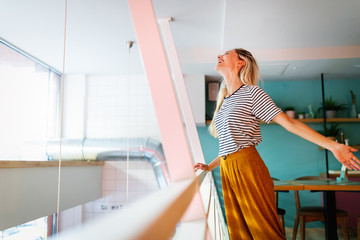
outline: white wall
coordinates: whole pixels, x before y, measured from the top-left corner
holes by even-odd
[[[150,91],[146,77],[143,75],[128,76],[124,75],[66,75],[64,88],[64,115],[63,136],[66,138],[118,138],[130,136],[131,137],[151,137],[158,140],[161,139]],[[184,78],[195,122],[198,125],[205,126],[205,75],[186,75]]]
[[[194,118],[196,125],[203,126],[205,126],[205,76],[203,75],[185,75],[184,78],[185,83]]]
[[[129,77],[122,75],[66,75],[65,80],[64,107],[64,127],[63,136],[66,138],[120,138],[129,136],[132,137],[151,137],[160,141],[160,135],[153,105],[147,81],[144,75],[138,75]]]
[[[81,138],[85,137],[85,131],[86,127],[84,119],[86,119],[86,102],[87,94],[86,75],[66,75],[65,79],[64,88],[64,105],[63,135],[67,138]]]

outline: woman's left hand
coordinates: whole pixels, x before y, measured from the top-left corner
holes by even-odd
[[[353,153],[353,152],[357,152],[358,150],[349,146],[342,144],[337,144],[337,145],[334,150],[331,151],[338,160],[340,162],[348,168],[348,169],[353,170],[360,170],[360,161]]]
[[[273,121],[284,127],[287,130],[307,140],[325,148],[331,150],[334,155],[337,159],[340,162],[350,170],[360,170],[360,160],[352,153],[357,151],[357,150],[349,146],[342,144],[337,143],[331,140],[320,134],[311,128],[307,125],[295,119],[290,118],[282,112],[274,117]]]

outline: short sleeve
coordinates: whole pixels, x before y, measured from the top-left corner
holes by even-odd
[[[252,90],[251,94],[253,99],[252,114],[256,117],[267,123],[270,123],[275,116],[279,114],[282,110],[276,106],[276,105],[267,93],[257,86],[255,86]]]

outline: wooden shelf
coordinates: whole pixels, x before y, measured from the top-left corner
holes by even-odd
[[[0,169],[3,168],[30,168],[49,167],[59,167],[59,161],[1,161],[0,159]],[[103,166],[105,162],[101,161],[68,161],[70,160],[64,161],[64,159],[61,163],[62,168],[63,167],[73,167],[94,166]]]
[[[333,118],[329,119],[326,119],[327,124],[328,123],[332,123],[334,122],[338,123],[343,122],[345,123],[358,122],[360,123],[360,118]],[[313,119],[296,119],[304,123],[323,123],[323,119],[321,118],[317,118]],[[263,121],[262,123],[264,123]]]
[[[360,122],[360,118],[334,118],[330,119],[325,120],[328,122]],[[323,120],[322,118],[321,118],[317,119],[300,119],[300,121],[307,122],[321,122],[322,124]]]
[[[360,124],[360,118],[334,118],[330,119],[326,119],[327,123],[342,123],[340,122],[349,123],[355,123],[359,122]],[[323,123],[323,119],[321,118],[318,118],[314,119],[296,119],[304,123]],[[211,120],[206,120],[206,124],[209,125],[211,122]],[[266,124],[265,122],[261,121],[260,124]],[[276,124],[277,123],[271,122],[272,124]]]

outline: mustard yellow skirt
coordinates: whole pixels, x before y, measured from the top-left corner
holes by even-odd
[[[250,239],[263,240],[270,239],[268,240],[286,239],[281,230],[282,229],[280,221],[278,217],[275,203],[274,188],[273,182],[266,166],[257,151],[254,145],[234,153],[230,154],[221,160],[221,175],[225,209],[229,232],[231,240]]]

